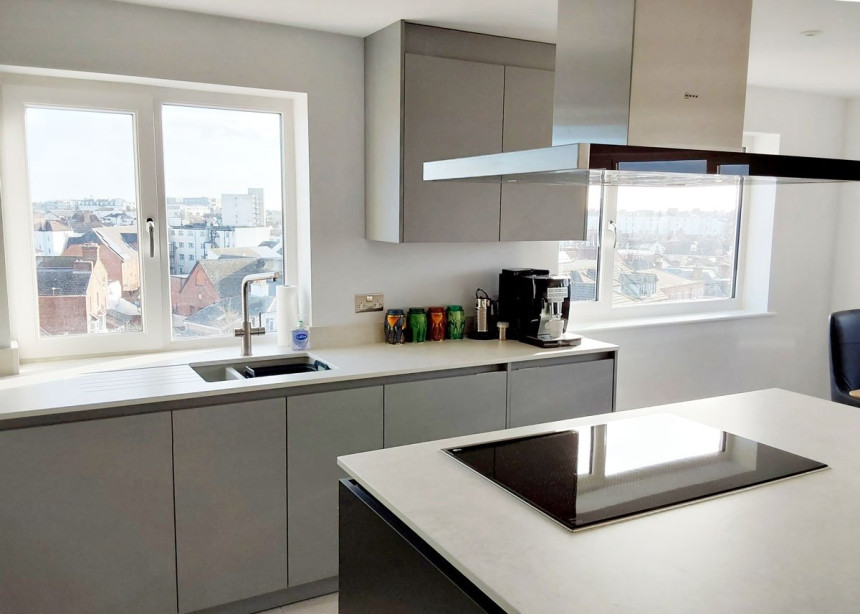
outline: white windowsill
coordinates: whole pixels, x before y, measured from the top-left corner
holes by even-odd
[[[634,318],[628,318],[621,320],[608,320],[588,322],[576,322],[568,329],[576,333],[588,333],[596,331],[605,331],[686,324],[692,324],[767,317],[775,316],[776,312],[753,310],[727,310],[721,311],[692,314]]]

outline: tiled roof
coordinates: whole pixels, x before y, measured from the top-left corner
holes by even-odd
[[[37,269],[38,291],[39,296],[82,296],[86,294],[92,271],[76,271],[71,268],[50,268],[41,266]]]
[[[71,232],[72,228],[62,222],[55,220],[43,220],[43,221],[35,223],[35,231],[52,232]]]
[[[208,306],[189,316],[184,320],[187,322],[226,330],[240,327],[242,316],[241,300],[237,297],[231,297]],[[252,296],[248,300],[249,313],[254,316],[260,313],[266,313],[272,309],[275,298],[271,296]]]
[[[219,258],[233,258],[237,257],[256,258],[279,259],[283,256],[270,247],[266,246],[258,246],[256,247],[243,247],[221,248],[213,248],[210,250],[212,254],[219,256]]]
[[[129,236],[133,236],[136,240],[137,230],[135,226],[115,226],[113,227],[100,227],[89,230],[80,236],[69,239],[67,248],[75,245],[94,242],[106,246],[118,255],[124,261],[137,257],[137,252],[128,242]]]
[[[195,266],[203,269],[215,287],[221,298],[237,297],[240,295],[242,278],[247,275],[271,270],[267,267],[266,260],[254,258],[229,258],[214,260],[199,260]],[[193,269],[188,278],[192,280],[195,273]]]

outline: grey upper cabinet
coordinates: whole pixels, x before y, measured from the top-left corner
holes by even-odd
[[[505,65],[503,152],[548,147],[552,145],[552,121],[553,115],[554,71]]]
[[[189,612],[287,588],[286,429],[285,399],[271,399],[173,411],[177,575],[180,612]]]
[[[506,421],[506,390],[507,374],[503,372],[491,372],[385,385],[385,403],[384,444],[389,447],[503,429]]]
[[[338,572],[338,480],[346,475],[337,467],[336,460],[338,456],[382,448],[383,426],[383,395],[381,386],[319,393],[289,397],[287,408],[288,442],[289,569],[289,585],[295,586],[335,576]]]
[[[560,364],[514,368],[509,375],[510,396],[509,415],[509,428],[611,412],[614,407],[615,383],[615,362],[612,357],[600,360],[589,360]]]
[[[0,437],[0,613],[62,612],[66,614],[123,613],[157,614],[176,610],[170,414],[159,413],[4,431]]]
[[[561,185],[529,183],[502,183],[500,214],[500,241],[562,240],[584,239],[587,216],[586,206],[587,187],[578,185]],[[503,151],[512,151],[552,146],[554,71],[514,66],[505,66]]]
[[[499,182],[423,182],[423,162],[551,145],[554,50],[552,45],[398,22],[365,39],[366,179],[366,235],[368,239],[393,242],[433,242],[527,240],[581,239],[585,216],[580,197],[577,213],[566,212],[572,223],[557,214],[560,191],[569,202],[569,190],[534,185],[510,187]],[[529,225],[534,218],[541,222],[535,229]],[[535,217],[532,206],[543,212]]]
[[[423,181],[423,162],[498,152],[502,145],[504,81],[504,66],[428,56],[405,54],[403,178],[403,235],[406,242],[498,241],[500,183],[471,183],[427,182]]]

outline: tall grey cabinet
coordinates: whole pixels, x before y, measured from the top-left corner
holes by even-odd
[[[95,614],[175,612],[176,607],[170,414],[158,413],[3,431],[0,435],[0,613],[34,613]]]
[[[585,221],[584,190],[581,186],[551,186],[494,182],[424,182],[423,163],[431,161],[551,145],[554,51],[552,45],[398,22],[365,39],[366,177],[366,235],[369,239],[393,242],[431,242],[582,239]]]
[[[501,183],[500,203],[499,236],[500,241],[553,240],[572,240],[585,236],[586,219],[583,205],[587,198],[587,188],[583,185],[518,182]],[[518,66],[505,66],[504,121],[502,150],[506,152],[546,147],[552,144],[552,117],[554,86],[554,71]]]
[[[423,178],[423,161],[477,155],[502,150],[504,67],[498,65],[406,53],[404,69],[403,186],[403,236],[405,242],[450,241],[498,241],[500,183],[469,183],[425,182]]]
[[[243,402],[173,411],[176,530],[176,554],[179,612],[190,612],[287,588],[286,429],[285,398]]]
[[[346,475],[337,467],[336,460],[338,456],[382,448],[383,418],[383,400],[382,386],[292,396],[287,399],[288,451],[289,558],[289,585],[296,586],[338,576],[338,519],[337,514],[338,480]]]

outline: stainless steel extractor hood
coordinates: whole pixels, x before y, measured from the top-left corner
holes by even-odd
[[[746,183],[768,183],[860,181],[860,161],[743,153],[742,138],[752,0],[559,0],[552,147],[424,163],[424,179],[553,183],[558,184],[697,184],[729,182],[743,177]]]

